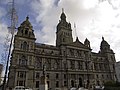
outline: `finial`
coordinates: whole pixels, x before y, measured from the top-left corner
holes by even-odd
[[[104,37],[102,35],[102,40],[104,40]]]
[[[76,41],[79,42],[78,36],[77,38],[76,36]]]
[[[87,37],[85,40],[88,41]]]
[[[60,15],[61,20],[66,21],[66,16],[64,12],[64,9],[62,7],[62,12],[61,17]]]
[[[64,13],[64,8],[62,8],[62,13]]]
[[[76,30],[76,24],[74,22],[74,27]]]
[[[30,19],[29,18],[29,15],[27,15],[26,20]]]
[[[75,34],[76,38],[77,36],[78,38],[76,28],[76,24],[74,23]]]

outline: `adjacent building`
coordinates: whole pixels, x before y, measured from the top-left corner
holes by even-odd
[[[100,45],[100,49],[98,53],[94,52],[92,52],[92,50],[90,46],[90,41],[86,38],[83,44],[77,37],[75,41],[73,41],[71,23],[66,22],[66,16],[64,12],[62,12],[60,16],[60,18],[59,22],[56,27],[56,46],[38,43],[36,41],[36,36],[35,38],[33,27],[29,20],[29,17],[26,17],[26,19],[19,27],[17,33],[14,38],[14,48],[12,52],[12,56],[11,58],[9,70],[8,85],[9,88],[13,88],[16,86],[24,86],[29,87],[34,89],[32,90],[38,90],[40,86],[41,80],[41,76],[43,76],[43,72],[47,78],[47,82],[49,90],[61,90],[62,87],[68,87],[66,88],[77,87],[91,87],[95,85],[102,85],[107,81],[113,80],[115,81],[116,80],[115,75],[115,56],[113,51],[107,41],[102,36],[102,40]],[[44,72],[43,67],[45,66],[45,72]]]
[[[115,69],[116,67],[116,71],[117,81],[120,82],[120,61],[118,62],[116,62]]]

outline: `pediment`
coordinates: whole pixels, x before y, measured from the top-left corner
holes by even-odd
[[[90,48],[86,46],[81,42],[80,42],[78,38],[76,38],[76,41],[72,43],[68,44],[68,45],[81,48],[90,49]]]

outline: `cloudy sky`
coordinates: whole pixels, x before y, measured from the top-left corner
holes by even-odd
[[[114,50],[116,57],[116,61],[120,61],[120,55],[119,57],[120,51],[120,0],[15,0],[15,7],[17,12],[18,18],[17,28],[20,24],[20,23],[24,21],[27,15],[29,15],[30,21],[32,23],[37,40],[36,42],[44,43],[48,44],[55,45],[56,35],[55,36],[56,30],[56,25],[57,25],[59,21],[62,8],[64,8],[64,11],[67,17],[67,21],[71,23],[72,26],[74,41],[76,36],[78,36],[79,40],[84,43],[85,37],[89,39],[91,43],[91,47],[93,52],[98,52],[100,49],[100,44],[102,40],[102,36],[104,37],[106,41],[110,44],[112,50],[113,49]],[[7,27],[11,26],[10,25],[10,10],[11,4],[10,6],[12,0],[0,0],[0,49],[0,53],[2,55],[6,49],[3,47],[6,40],[5,38],[9,35],[10,36],[8,33]],[[76,35],[75,33],[74,22],[76,25]]]

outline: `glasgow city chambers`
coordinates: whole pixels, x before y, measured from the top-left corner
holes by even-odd
[[[34,90],[39,90],[41,82],[41,76],[43,76],[43,71],[45,75],[47,79],[48,90],[62,90],[62,87],[67,87],[68,89],[72,87],[85,87],[87,86],[92,87],[96,85],[104,85],[105,82],[113,80],[114,81],[116,80],[115,73],[115,65],[114,65],[116,61],[115,58],[115,54],[106,40],[102,37],[100,48],[99,52],[92,52],[92,50],[90,46],[90,41],[86,38],[83,43],[82,43],[77,36],[75,41],[73,41],[71,23],[66,22],[66,16],[64,12],[62,12],[60,16],[60,18],[59,22],[56,27],[56,45],[51,45],[39,43],[36,42],[36,38],[34,32],[33,27],[29,20],[29,17],[26,17],[26,20],[22,22],[20,26],[19,26],[16,34],[14,37],[14,42],[13,49],[11,57],[9,70],[8,79],[8,87],[13,89],[16,86],[23,86],[32,88]]]

